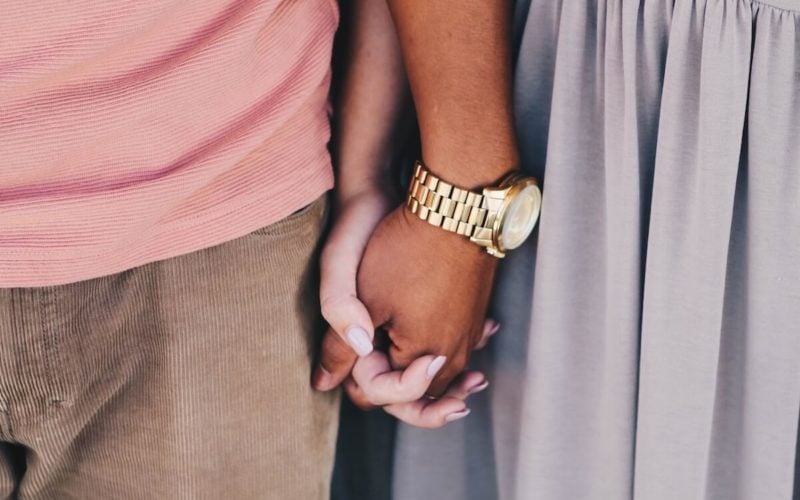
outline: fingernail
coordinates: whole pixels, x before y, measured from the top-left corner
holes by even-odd
[[[435,376],[443,366],[446,360],[446,356],[438,356],[432,360],[427,369],[426,374],[429,379],[433,379]]]
[[[499,331],[501,325],[498,322],[494,321],[493,320],[493,325],[490,329],[488,335],[491,336],[495,334]]]
[[[470,414],[470,409],[464,409],[464,410],[450,414],[445,417],[446,422],[452,422],[463,418]]]
[[[472,395],[480,392],[484,390],[489,386],[489,382],[488,380],[484,380],[483,382],[479,384],[468,390],[468,394]]]
[[[316,369],[314,373],[312,385],[318,390],[324,391],[329,389],[332,379],[332,375],[320,365]]]
[[[358,326],[351,326],[346,331],[346,337],[349,344],[359,356],[365,356],[371,353],[373,349],[373,346],[368,334],[364,329]]]

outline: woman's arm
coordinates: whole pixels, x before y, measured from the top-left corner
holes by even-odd
[[[334,140],[333,149],[337,180],[337,196],[339,201],[375,187],[384,185],[384,175],[396,151],[399,118],[411,103],[398,41],[390,13],[385,2],[372,0],[351,0],[342,7],[342,24],[337,42],[337,53],[335,58],[334,105]]]
[[[386,2],[372,0],[354,0],[344,14],[344,64],[339,67],[343,70],[335,100],[335,127],[334,156],[337,178],[335,223],[321,258],[321,302],[323,314],[331,327],[325,337],[321,364],[315,372],[313,383],[317,389],[329,390],[343,381],[352,372],[352,377],[345,382],[345,390],[358,406],[384,405],[411,425],[437,427],[459,415],[465,415],[466,407],[464,401],[470,390],[483,382],[483,375],[476,372],[467,374],[452,389],[454,397],[435,402],[419,399],[429,387],[436,369],[442,366],[442,359],[421,352],[404,371],[392,371],[385,353],[372,350],[373,324],[369,314],[356,295],[356,276],[363,253],[374,229],[394,204],[386,195],[386,187],[394,183],[385,176],[392,158],[397,153],[398,119],[408,108],[410,103],[397,39]],[[356,361],[356,352],[362,356]]]

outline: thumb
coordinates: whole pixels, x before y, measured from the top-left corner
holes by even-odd
[[[352,294],[345,293],[337,294],[334,286],[322,287],[323,293],[327,292],[332,294],[322,297],[321,302],[322,314],[330,326],[323,340],[320,357],[320,361],[314,373],[313,382],[314,387],[324,391],[333,389],[341,383],[349,375],[358,356],[366,356],[373,351],[374,328],[368,312],[364,305]]]
[[[342,340],[359,356],[365,356],[371,353],[373,349],[374,326],[366,307],[358,300],[354,294],[343,294],[323,297],[321,302],[322,314],[330,326],[332,331],[339,335]]]
[[[379,223],[385,212],[385,201],[378,195],[369,196],[364,195],[355,201],[348,204],[336,221],[320,258],[320,302],[322,315],[335,332],[360,355],[364,356],[372,352],[372,339],[374,335],[374,326],[366,307],[356,296],[356,283],[359,266],[375,226]]]
[[[328,390],[340,384],[350,374],[357,355],[364,356],[373,351],[374,325],[366,308],[356,295],[356,278],[360,261],[373,229],[381,219],[383,211],[379,199],[371,204],[368,199],[361,199],[362,203],[352,204],[344,210],[334,226],[320,259],[321,276],[320,287],[320,302],[322,315],[331,327],[323,340],[320,364],[314,374],[314,386],[321,390]]]

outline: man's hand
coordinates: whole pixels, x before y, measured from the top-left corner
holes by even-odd
[[[320,390],[330,390],[344,381],[345,390],[356,405],[366,409],[380,406],[404,422],[421,427],[434,428],[463,417],[469,413],[464,400],[470,395],[485,389],[489,385],[482,373],[473,371],[465,373],[450,387],[442,398],[434,401],[424,397],[435,377],[441,373],[448,359],[444,356],[424,353],[408,358],[403,370],[393,370],[386,355],[378,350],[373,350],[373,323],[366,308],[356,295],[356,277],[359,263],[372,233],[387,210],[387,198],[376,188],[367,188],[340,203],[337,220],[323,251],[321,262],[321,302],[324,316],[331,326],[323,341],[320,363],[313,376],[313,385]],[[499,326],[493,321],[487,321],[481,328],[478,347],[482,347]],[[360,331],[361,339],[355,337],[355,331]],[[393,212],[384,221],[392,217]]]
[[[497,260],[467,239],[435,227],[419,219],[401,205],[384,218],[370,239],[358,274],[358,295],[367,308],[376,327],[384,327],[391,342],[389,350],[390,360],[394,368],[406,368],[415,358],[426,354],[447,356],[447,361],[427,393],[436,396],[441,395],[452,380],[464,370],[471,352],[481,342]]]

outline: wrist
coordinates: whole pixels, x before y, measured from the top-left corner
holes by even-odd
[[[334,198],[336,209],[342,209],[349,205],[366,199],[373,200],[382,200],[384,204],[388,205],[395,196],[393,197],[387,181],[378,175],[374,176],[352,179],[338,179],[334,192]]]
[[[503,258],[507,251],[519,247],[530,235],[537,221],[541,204],[541,193],[536,179],[523,175],[517,170],[510,172],[504,176],[499,183],[487,186],[479,190],[469,190],[452,184],[433,173],[422,162],[416,162],[406,201],[407,209],[421,220],[437,228],[463,236],[495,257]]]
[[[494,268],[500,260],[490,255],[480,247],[459,235],[442,230],[422,220],[403,205],[397,208],[401,213],[401,218],[406,226],[410,228],[413,233],[418,236],[420,242],[425,242],[419,247],[425,249],[425,254],[442,256],[448,259],[464,260],[480,267]]]
[[[512,130],[501,133],[462,133],[457,137],[439,137],[423,138],[422,159],[424,164],[439,177],[464,189],[474,190],[486,186],[495,184],[508,172],[519,167],[520,159],[517,143]]]

